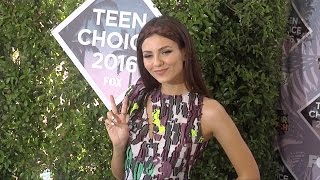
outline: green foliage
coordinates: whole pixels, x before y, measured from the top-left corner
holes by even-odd
[[[65,18],[82,2],[70,0],[66,2],[56,1],[5,1],[0,3],[0,42],[0,96],[0,179],[12,179],[16,177],[24,179],[40,179],[40,173],[48,168],[54,173],[54,179],[75,179],[80,177],[84,179],[110,179],[111,173],[109,169],[110,152],[111,146],[106,134],[103,123],[98,121],[99,117],[105,115],[106,109],[67,56],[63,53],[61,48],[51,35],[51,29]]]
[[[81,75],[50,34],[50,30],[64,19],[85,0],[76,0],[60,1],[54,0],[44,1],[32,0],[26,1],[10,0],[0,1],[0,143],[0,179],[12,179],[16,177],[23,179],[39,179],[39,173],[48,168],[54,173],[54,179],[111,179],[110,165],[111,145],[105,131],[103,123],[98,120],[107,110]],[[270,2],[262,0],[243,1],[235,0],[203,0],[195,1],[185,0],[178,3],[174,0],[155,1],[162,12],[175,16],[188,26],[196,44],[203,67],[203,72],[214,98],[220,101],[226,108],[235,121],[258,162],[263,179],[275,179],[277,163],[273,161],[273,155],[272,143],[275,132],[276,113],[274,107],[278,97],[279,73],[278,61],[281,53],[280,43],[284,33],[286,22],[287,2],[280,0]],[[202,159],[198,161],[198,166],[194,169],[192,177],[196,179],[225,179],[234,173],[230,163],[217,142],[211,141]]]

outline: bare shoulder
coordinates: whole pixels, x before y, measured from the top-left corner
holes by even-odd
[[[223,127],[233,125],[233,122],[223,106],[217,100],[209,98],[204,98],[202,112],[202,117],[201,122],[202,120],[202,125],[203,133],[206,139],[213,137],[211,136],[216,136],[218,131]]]
[[[254,158],[250,150],[243,139],[240,133],[235,124],[222,105],[217,101],[209,98],[205,98],[203,102],[203,109],[201,122],[201,126],[204,138],[207,140],[214,137],[219,143],[224,150],[235,169],[238,175],[238,179],[260,179],[259,170]]]
[[[225,112],[224,108],[217,100],[205,97],[203,103],[203,115],[207,117],[207,116],[209,117],[213,117],[218,116],[222,113]]]

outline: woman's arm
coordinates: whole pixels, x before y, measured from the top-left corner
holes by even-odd
[[[125,153],[125,149],[121,148],[119,149],[113,148],[113,153],[111,163],[111,170],[114,176],[117,180],[123,180],[124,178],[124,169]]]
[[[122,105],[121,104],[121,109],[119,113],[118,109],[115,104],[114,97],[112,96],[111,95],[110,99],[112,110],[107,112],[107,119],[105,119],[105,123],[108,134],[112,142],[113,147],[113,151],[111,163],[111,170],[115,178],[119,180],[123,180],[124,178],[124,167],[125,153],[129,137],[128,116],[128,97],[125,97],[125,98]]]
[[[205,98],[204,101],[202,120],[202,124],[203,132],[205,137],[214,136],[218,141],[221,145],[228,157],[236,171],[238,176],[237,180],[260,180],[260,175],[259,170],[256,162],[252,154],[247,145],[241,136],[236,126],[221,104],[216,101],[211,99]]]

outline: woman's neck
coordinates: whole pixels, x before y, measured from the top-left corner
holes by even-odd
[[[186,86],[185,83],[182,83],[178,84],[161,84],[160,89],[163,94],[170,95],[179,95],[184,94],[188,92],[189,92],[189,91]]]

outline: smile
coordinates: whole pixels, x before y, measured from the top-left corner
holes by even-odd
[[[157,75],[161,75],[160,76],[165,74],[168,69],[168,68],[164,69],[156,70],[153,72],[156,73]]]

